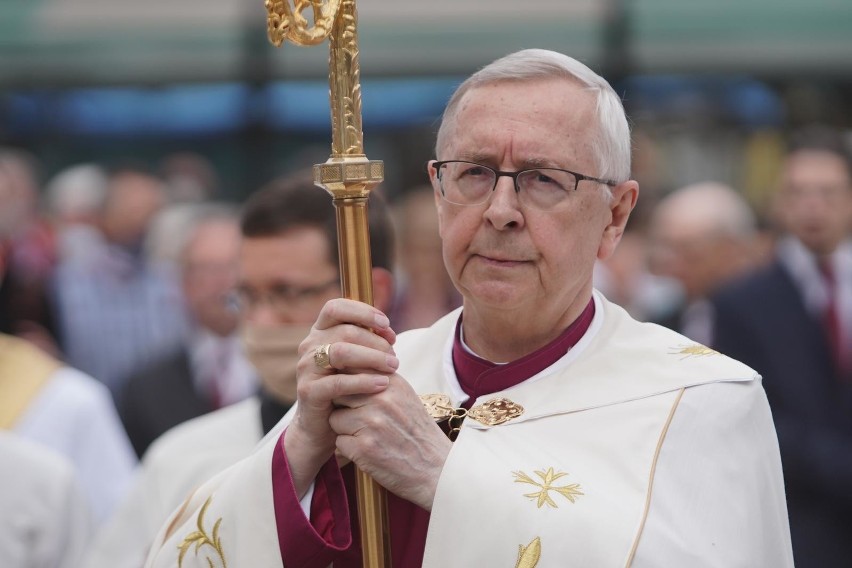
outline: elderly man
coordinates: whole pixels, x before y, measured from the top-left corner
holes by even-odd
[[[356,522],[347,500],[352,495],[350,459],[387,489],[393,566],[791,566],[790,547],[778,451],[768,407],[757,375],[750,369],[662,328],[636,322],[591,289],[594,259],[607,257],[616,246],[638,194],[637,184],[629,179],[629,131],[619,99],[606,82],[577,61],[557,53],[529,49],[496,61],[463,83],[448,104],[437,140],[437,161],[430,162],[446,265],[464,305],[429,328],[396,336],[383,312],[367,305],[339,299],[327,303],[300,349],[298,403],[282,434],[277,433],[250,458],[200,488],[162,530],[150,566],[255,566],[344,567],[361,565]]]
[[[169,429],[187,420],[240,401],[253,394],[257,387],[257,375],[243,354],[237,333],[238,317],[228,303],[228,295],[236,285],[240,238],[239,225],[236,212],[224,204],[205,204],[196,206],[188,223],[191,227],[180,254],[181,286],[188,316],[189,330],[184,340],[178,343],[164,356],[141,368],[128,379],[118,403],[121,418],[137,453],[141,457],[153,441]]]
[[[132,168],[120,168],[110,174],[106,195],[100,214],[100,228],[105,242],[90,254],[66,259],[58,265],[53,284],[62,349],[70,363],[105,384],[117,401],[127,380],[134,372],[167,354],[185,333],[186,325],[183,303],[179,288],[168,273],[150,263],[143,249],[144,238],[151,220],[164,204],[165,196],[162,182],[145,171]]]
[[[754,215],[745,199],[732,188],[717,182],[702,182],[678,189],[664,198],[653,211],[650,227],[650,268],[657,274],[671,278],[681,285],[685,296],[683,303],[675,310],[656,321],[704,345],[712,345],[713,310],[708,297],[726,283],[754,268],[757,256],[755,251],[756,223]]]

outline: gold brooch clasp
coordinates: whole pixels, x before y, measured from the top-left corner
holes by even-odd
[[[424,394],[420,397],[425,409],[434,420],[439,423],[449,420],[448,436],[451,440],[455,440],[461,428],[462,422],[468,415],[474,420],[486,426],[494,426],[505,423],[522,415],[525,410],[522,406],[506,398],[494,398],[473,407],[469,410],[453,407],[450,398],[443,394]]]

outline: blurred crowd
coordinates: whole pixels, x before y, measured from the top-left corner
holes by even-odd
[[[296,349],[325,299],[340,295],[330,199],[299,174],[259,189],[244,204],[223,203],[215,168],[200,156],[188,153],[170,155],[154,168],[130,162],[108,167],[94,163],[74,165],[44,180],[37,157],[19,149],[1,148],[0,153],[0,426],[16,435],[1,435],[0,489],[19,482],[21,489],[0,505],[0,550],[15,550],[2,518],[9,507],[32,508],[32,525],[62,536],[30,548],[47,558],[58,546],[67,566],[140,566],[153,531],[197,484],[247,453],[293,402]],[[760,372],[775,419],[784,465],[794,549],[797,566],[840,566],[847,562],[852,524],[852,166],[848,134],[814,126],[792,136],[775,175],[771,197],[756,203],[740,189],[711,179],[669,191],[641,193],[645,214],[630,226],[613,258],[595,268],[596,287],[636,318],[673,328],[692,340],[741,360]],[[396,332],[429,325],[461,302],[444,269],[432,187],[425,185],[394,193],[387,205],[393,228],[371,218],[376,305],[387,311]],[[384,212],[381,186],[371,207]]]

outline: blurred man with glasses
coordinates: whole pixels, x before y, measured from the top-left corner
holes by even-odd
[[[613,253],[638,196],[638,184],[630,179],[630,133],[619,98],[602,78],[574,59],[546,50],[525,50],[491,63],[463,83],[450,100],[437,136],[437,159],[429,164],[447,271],[464,299],[463,306],[427,328],[396,335],[381,310],[342,298],[327,302],[299,350],[297,406],[254,455],[198,490],[162,531],[149,566],[247,566],[352,567],[361,565],[358,523],[353,501],[351,460],[387,489],[393,567],[552,566],[792,566],[777,441],[759,377],[754,371],[665,328],[637,322],[592,289],[593,263]],[[196,544],[215,529],[213,545]]]
[[[189,493],[210,477],[248,455],[263,436],[284,416],[296,399],[296,367],[299,343],[306,337],[325,302],[340,296],[335,214],[330,196],[303,179],[281,179],[254,194],[247,202],[240,223],[242,239],[239,247],[237,285],[229,300],[237,312],[244,351],[261,378],[261,390],[256,396],[177,426],[153,443],[144,458],[133,490],[108,527],[101,532],[82,566],[89,568],[140,568],[158,528]],[[374,300],[380,309],[389,310],[393,294],[391,270],[393,236],[388,215],[378,196],[370,199],[370,222],[374,283]]]

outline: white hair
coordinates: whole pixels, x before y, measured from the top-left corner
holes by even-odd
[[[595,95],[599,127],[593,146],[599,169],[595,176],[622,183],[631,177],[631,152],[630,131],[627,119],[621,100],[607,81],[577,60],[557,52],[540,49],[527,49],[505,56],[484,67],[465,80],[457,89],[448,102],[437,134],[436,155],[446,146],[448,125],[453,124],[458,103],[466,93],[475,88],[502,81],[522,81],[546,78],[565,78],[575,80]]]
[[[148,257],[157,262],[179,266],[183,261],[190,244],[202,225],[222,222],[234,224],[237,228],[239,222],[238,209],[230,204],[214,202],[185,202],[173,204],[163,209],[153,219],[145,239],[145,249]]]
[[[47,185],[45,190],[47,203],[51,212],[60,217],[96,213],[101,209],[105,200],[107,191],[107,175],[101,167],[94,164],[87,163],[69,167],[57,174]]]
[[[674,218],[702,229],[708,234],[733,238],[739,240],[747,240],[753,238],[757,229],[756,217],[751,207],[743,196],[728,185],[712,181],[706,181],[689,185],[676,190],[661,200],[657,206],[654,218],[656,223],[663,222],[668,218]]]

